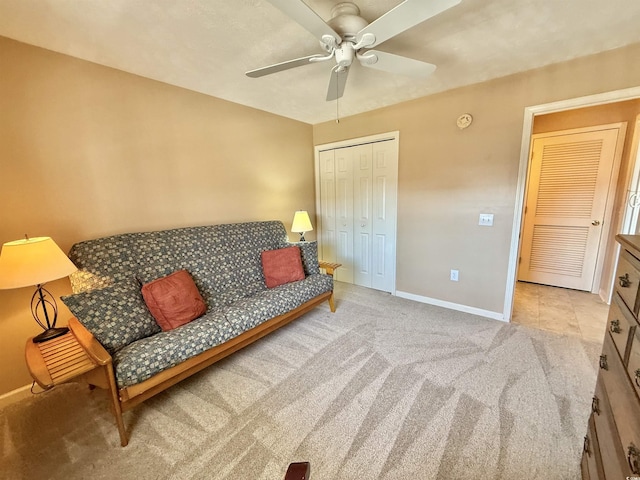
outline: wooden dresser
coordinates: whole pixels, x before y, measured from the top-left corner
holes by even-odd
[[[583,479],[601,479],[616,480],[636,477],[640,480],[640,334],[638,314],[640,309],[640,235],[619,235],[615,238],[621,245],[621,251],[616,272],[614,293],[609,312],[602,353],[599,362],[599,372],[584,444],[581,466]]]

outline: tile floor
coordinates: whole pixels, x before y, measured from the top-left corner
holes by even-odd
[[[569,335],[580,336],[583,340],[601,343],[604,338],[609,306],[596,295],[587,292],[517,281],[514,299],[512,322],[532,327]]]

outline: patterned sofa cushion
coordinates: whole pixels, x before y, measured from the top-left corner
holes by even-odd
[[[254,327],[265,321],[294,309],[311,299],[323,293],[333,290],[333,281],[331,277],[323,274],[308,276],[303,280],[278,286],[241,300],[235,303],[226,309],[226,318],[234,328],[244,331]]]
[[[226,341],[265,321],[289,311],[320,294],[332,290],[333,283],[330,276],[318,274],[301,281],[284,285],[260,292],[251,297],[241,299],[231,306],[208,313],[204,316],[180,327],[139,340],[117,351],[113,358],[117,383],[120,388],[136,384],[148,379],[160,372]]]
[[[301,251],[302,261],[304,269],[306,275],[312,275],[319,274],[320,272],[318,257],[317,241],[306,241],[304,242],[298,242],[288,244],[290,245],[294,245],[299,247]]]
[[[109,352],[113,353],[134,341],[156,334],[161,330],[147,308],[141,293],[140,285],[136,279],[130,278],[101,289],[60,297],[83,325],[88,329]]]
[[[134,274],[138,266],[137,260],[131,254],[131,242],[132,234],[123,234],[78,243],[73,245],[68,256],[79,269],[70,276],[73,293],[78,293],[106,287],[112,285],[116,282],[130,279]]]
[[[226,320],[223,311],[216,311],[207,314],[189,323],[172,330],[160,333],[134,342],[115,352],[113,359],[117,383],[120,388],[139,383],[166,369],[174,366],[217,345],[221,344],[243,332],[233,328]]]
[[[183,228],[160,231],[117,235],[78,243],[72,247],[69,256],[79,270],[70,276],[74,293],[100,288],[133,275],[144,284],[180,269],[186,269],[191,273],[203,297],[209,306],[224,306],[255,293],[258,285],[264,281],[260,259],[260,252],[286,246],[286,231],[281,221],[265,221]]]

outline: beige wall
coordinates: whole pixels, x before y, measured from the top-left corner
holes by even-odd
[[[312,126],[9,40],[0,37],[0,243],[29,236],[51,235],[65,252],[76,241],[115,233],[250,220],[279,219],[289,228],[295,209],[314,211]],[[24,341],[39,331],[27,308],[33,289],[0,291],[0,395],[31,382],[24,361]],[[67,279],[49,285],[57,296],[70,291]],[[64,307],[60,317],[65,321],[69,314]]]
[[[499,313],[503,312],[525,107],[640,85],[640,44],[629,47],[434,95],[376,111],[314,126],[314,141],[316,145],[395,130],[400,130],[397,268],[397,290],[412,294]],[[456,127],[455,119],[465,111],[475,116],[472,126],[462,131]],[[494,213],[493,228],[477,226],[479,213]],[[449,270],[458,268],[460,281],[456,283],[449,281]]]

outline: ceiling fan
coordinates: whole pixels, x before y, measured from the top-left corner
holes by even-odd
[[[278,8],[317,37],[326,54],[316,54],[275,64],[246,72],[247,76],[256,78],[312,63],[335,59],[336,65],[332,67],[330,80],[326,100],[331,101],[343,96],[350,65],[356,58],[363,66],[397,74],[425,78],[436,70],[436,65],[405,57],[370,49],[414,26],[460,3],[462,0],[406,0],[371,23],[360,17],[360,9],[353,2],[341,2],[334,6],[331,12],[332,17],[327,23],[301,0],[267,0],[273,5]]]

